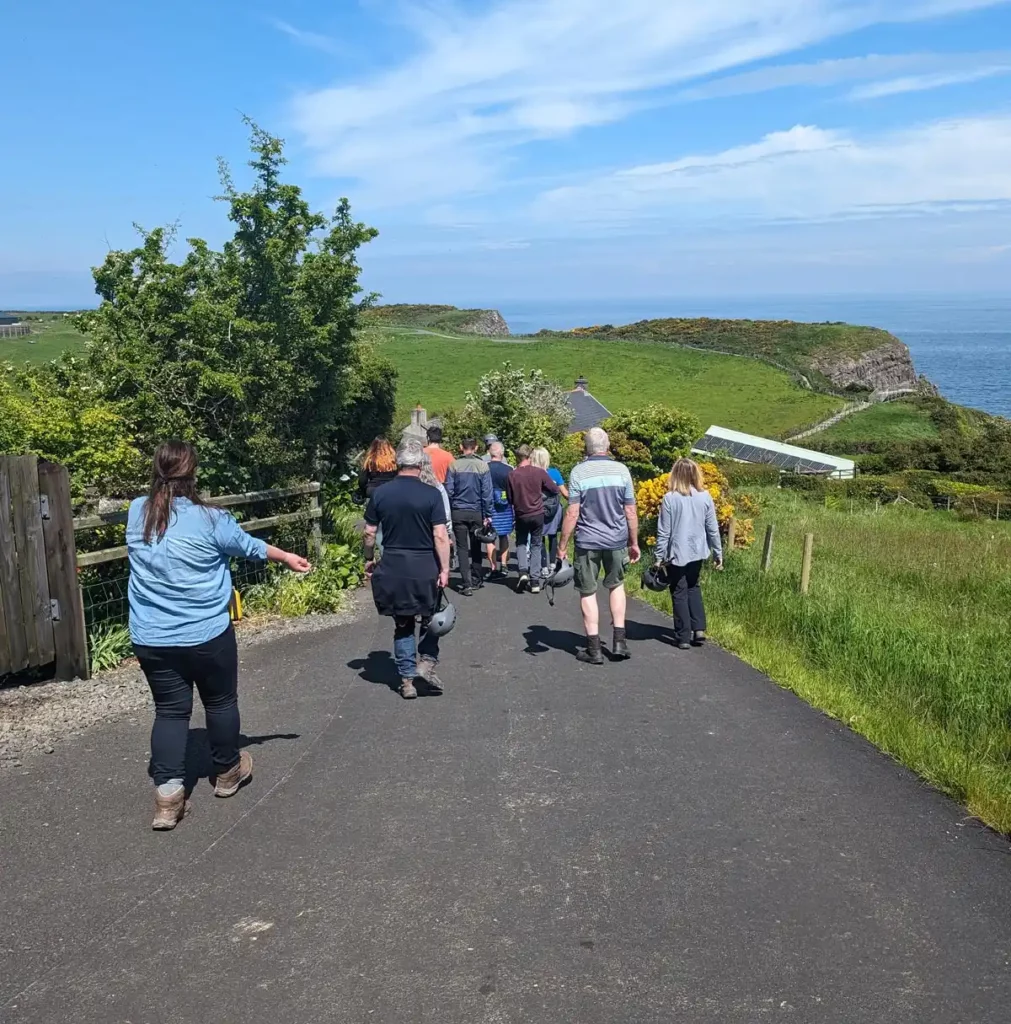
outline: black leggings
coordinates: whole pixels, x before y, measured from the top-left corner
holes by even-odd
[[[704,631],[706,627],[706,619],[699,579],[703,562],[699,559],[684,566],[668,565],[667,570],[672,598],[675,636],[675,642],[690,642],[692,631]]]
[[[152,730],[150,772],[156,786],[185,776],[185,759],[190,719],[193,708],[193,687],[197,688],[205,710],[205,716],[215,773],[220,775],[233,767],[239,760],[240,721],[237,696],[238,664],[235,634],[231,623],[223,633],[202,644],[190,647],[150,647],[135,645],[134,650],[149,684],[156,706],[156,716]]]

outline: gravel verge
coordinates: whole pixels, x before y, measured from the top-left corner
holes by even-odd
[[[51,754],[62,740],[81,733],[97,724],[141,711],[148,713],[153,706],[147,684],[135,660],[131,659],[117,669],[99,674],[87,681],[41,683],[0,690],[0,771],[22,767],[27,758],[42,754]],[[237,630],[240,649],[265,643],[295,634],[315,632],[353,621],[363,616],[371,606],[369,590],[360,590],[351,595],[346,608],[337,613],[292,619],[260,617],[242,622]]]

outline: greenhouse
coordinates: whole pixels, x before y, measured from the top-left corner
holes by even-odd
[[[855,476],[855,464],[853,460],[827,454],[713,425],[709,428],[703,438],[698,441],[693,449],[693,453],[712,457],[725,456],[736,461],[776,466],[783,472],[824,475],[835,479],[847,479]]]

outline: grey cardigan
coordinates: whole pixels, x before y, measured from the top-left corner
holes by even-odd
[[[665,495],[660,508],[657,532],[656,561],[682,566],[697,561],[704,561],[713,553],[717,561],[722,561],[722,546],[714,503],[709,491],[697,491],[693,489],[690,496],[671,491]]]

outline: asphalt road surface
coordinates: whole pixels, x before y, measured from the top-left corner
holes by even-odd
[[[559,592],[559,606],[491,584],[462,605],[462,621],[444,646],[445,695],[404,702],[395,694],[389,622],[372,616],[326,633],[296,636],[244,652],[242,684],[243,731],[257,764],[254,783],[230,801],[215,800],[205,779],[196,786],[194,812],[174,833],[152,833],[145,716],[99,726],[0,778],[0,1020],[5,1024],[320,1024],[324,1022],[618,1024],[689,1022],[1004,1023],[1011,1015],[1011,859],[1008,845],[857,738],[716,647],[679,653],[663,618],[641,604],[632,606],[631,662],[592,668],[572,658],[580,630],[575,594]],[[192,772],[207,772],[203,729],[193,729]]]

